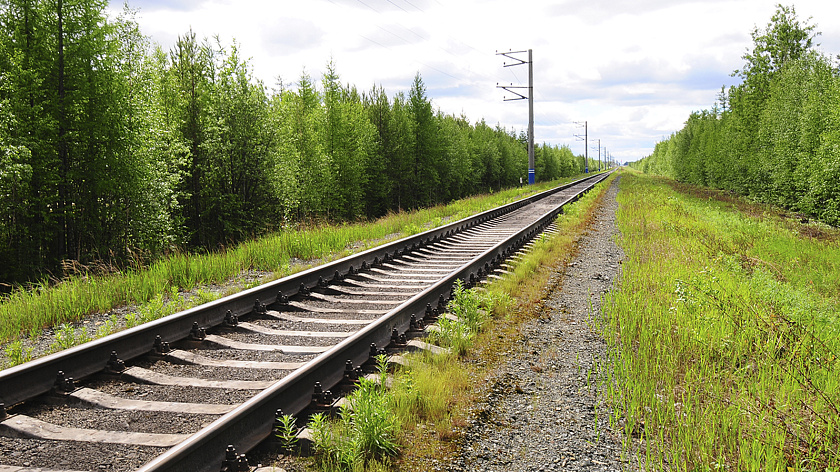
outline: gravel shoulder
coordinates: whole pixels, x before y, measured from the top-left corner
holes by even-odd
[[[591,319],[600,315],[601,296],[609,290],[619,275],[623,252],[614,242],[618,231],[615,224],[617,186],[617,178],[609,188],[590,230],[578,241],[578,252],[569,265],[556,268],[549,285],[556,288],[544,299],[542,316],[521,325],[522,342],[486,380],[488,395],[484,401],[476,406],[454,460],[438,469],[454,472],[479,470],[512,472],[527,471],[604,471],[637,470],[638,462],[632,454],[622,450],[621,436],[610,428],[608,410],[602,401],[596,379],[597,365],[606,359],[607,347],[600,335],[591,328]]]
[[[600,316],[601,296],[611,288],[619,274],[623,253],[615,243],[615,217],[617,188],[617,178],[608,190],[591,227],[578,243],[577,255],[570,264],[556,268],[549,283],[554,289],[543,302],[541,316],[522,325],[520,331],[522,341],[485,380],[487,396],[473,408],[468,427],[463,428],[455,455],[434,465],[433,470],[453,472],[482,470],[511,472],[560,470],[581,471],[605,471],[636,470],[637,459],[622,450],[621,436],[609,428],[609,412],[601,401],[596,379],[597,363],[606,359],[606,344],[590,327],[592,317]],[[72,453],[63,446],[44,441],[22,445],[9,437],[0,439],[0,462],[26,467],[47,455],[61,458],[55,465],[67,468],[85,468],[97,453],[98,446],[82,445]],[[101,469],[134,470],[156,451],[128,447],[118,453],[121,463],[92,464]],[[289,471],[305,469],[305,464],[290,458],[272,459],[263,462],[275,463]],[[137,390],[145,397],[154,389],[143,387]],[[90,326],[96,326],[98,320],[86,320]],[[55,408],[57,416],[62,410]]]

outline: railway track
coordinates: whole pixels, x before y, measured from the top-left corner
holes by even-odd
[[[316,401],[328,401],[316,391],[337,388],[347,372],[357,369],[388,345],[404,348],[418,318],[432,319],[441,313],[457,278],[471,285],[490,275],[512,253],[547,227],[567,203],[573,201],[607,175],[601,174],[441,227],[331,263],[0,372],[0,472],[35,469],[62,470],[216,471],[241,459],[240,455],[270,436],[276,410],[296,415]]]

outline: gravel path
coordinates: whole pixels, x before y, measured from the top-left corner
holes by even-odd
[[[452,472],[467,471],[605,471],[636,470],[637,460],[623,450],[620,436],[609,428],[608,411],[601,403],[595,380],[596,362],[606,358],[606,344],[588,325],[589,316],[599,316],[601,295],[609,290],[618,275],[623,253],[613,240],[618,232],[615,226],[616,197],[618,189],[616,179],[609,189],[593,225],[580,241],[578,255],[568,266],[559,268],[552,276],[551,285],[558,287],[544,300],[542,316],[521,326],[524,341],[487,380],[489,394],[486,401],[476,406],[454,461],[438,469]]]

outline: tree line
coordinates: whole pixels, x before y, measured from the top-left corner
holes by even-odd
[[[50,275],[60,276],[67,261],[107,261],[121,265],[142,255],[145,261],[173,250],[210,250],[303,222],[353,220],[378,217],[392,211],[417,208],[518,184],[527,174],[526,135],[435,110],[418,72],[408,92],[389,96],[380,85],[363,92],[342,82],[332,62],[320,82],[303,73],[295,86],[269,90],[253,76],[248,61],[241,57],[237,44],[225,45],[217,38],[201,40],[190,30],[167,52],[143,35],[128,5],[117,18],[108,18],[105,0],[0,0],[0,26],[7,33],[0,38],[0,283],[16,283]],[[536,150],[537,178],[544,181],[579,173],[585,163],[566,146],[541,145]]]
[[[722,90],[712,110],[692,113],[682,129],[656,145],[653,154],[631,165],[646,172],[671,176],[680,181],[729,190],[815,217],[832,225],[840,225],[840,74],[835,60],[815,50],[816,29],[814,25],[798,20],[794,7],[779,6],[765,29],[753,29],[753,49],[744,55],[745,66],[733,74],[741,78],[743,83]]]

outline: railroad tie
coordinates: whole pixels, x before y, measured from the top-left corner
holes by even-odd
[[[190,435],[184,434],[127,432],[73,428],[47,423],[25,415],[15,415],[0,423],[0,430],[13,437],[60,441],[74,441],[98,443],[121,444],[157,447],[172,447],[184,441]]]

